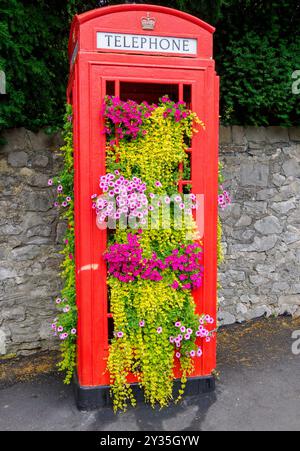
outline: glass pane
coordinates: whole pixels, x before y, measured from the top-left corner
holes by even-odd
[[[106,95],[113,96],[115,96],[115,81],[107,81],[106,84]]]
[[[191,110],[192,104],[192,86],[190,85],[184,85],[183,99],[186,103],[189,109],[190,108]]]
[[[114,337],[114,323],[113,318],[108,318],[108,340],[110,344],[111,342]]]
[[[159,99],[165,95],[168,95],[172,101],[179,102],[179,86],[176,84],[170,84],[148,83],[137,83],[121,82],[120,87],[120,96],[123,101],[131,100],[135,101],[139,103],[146,101],[151,104],[154,103],[158,103]]]

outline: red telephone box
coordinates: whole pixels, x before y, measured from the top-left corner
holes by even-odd
[[[107,272],[103,254],[107,247],[107,234],[97,228],[94,213],[89,202],[91,194],[97,191],[100,174],[105,174],[105,137],[101,132],[104,123],[99,114],[105,95],[115,95],[125,100],[157,102],[160,97],[167,94],[173,99],[186,101],[204,122],[207,128],[193,139],[191,150],[192,180],[180,180],[180,192],[186,184],[191,184],[194,194],[203,194],[205,199],[204,244],[205,251],[204,258],[205,274],[203,287],[195,296],[198,311],[207,313],[216,319],[217,291],[217,230],[219,95],[219,79],[216,74],[213,56],[213,38],[214,28],[195,17],[179,11],[163,7],[144,5],[122,5],[97,9],[75,17],[72,24],[69,47],[70,65],[70,79],[68,89],[68,100],[73,105],[74,117],[76,261],[76,282],[78,313],[78,377],[77,398],[79,407],[88,408],[101,406],[106,402],[109,383],[109,376],[105,370],[109,349],[109,337],[112,319],[108,309],[108,297],[106,279]],[[203,344],[203,358],[197,361],[195,375],[189,382],[198,392],[214,390],[212,373],[216,366],[216,339]]]

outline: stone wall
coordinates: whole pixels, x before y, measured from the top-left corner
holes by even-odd
[[[220,319],[222,324],[229,324],[257,317],[288,312],[295,314],[300,314],[300,212],[299,208],[300,188],[300,129],[260,128],[233,128],[221,128],[221,158],[225,164],[225,173],[234,203],[223,215],[226,262],[220,270]],[[49,325],[55,314],[53,300],[60,290],[59,269],[61,244],[65,226],[57,220],[57,212],[52,207],[54,199],[47,185],[48,178],[59,172],[60,160],[54,152],[60,147],[59,136],[49,137],[42,132],[35,134],[24,129],[17,129],[6,132],[7,144],[0,148],[0,355],[16,354],[25,355],[41,350],[56,349],[58,342],[52,338]]]
[[[221,158],[225,167],[225,176],[228,180],[226,185],[232,193],[233,205],[222,214],[224,230],[224,244],[226,255],[226,262],[222,265],[220,273],[220,282],[222,286],[220,293],[220,306],[219,318],[222,324],[230,324],[266,315],[291,314],[300,315],[300,128],[285,129],[277,127],[262,128],[246,127],[221,128]]]
[[[47,186],[48,178],[59,171],[59,161],[53,152],[60,146],[59,137],[48,137],[42,132],[35,134],[23,129],[9,130],[5,135],[8,144],[0,147],[0,355],[15,354],[21,355],[56,347],[57,343],[51,337],[49,323],[55,314],[53,298],[59,291],[59,283],[58,270],[61,258],[59,252],[61,248],[60,244],[64,230],[64,224],[58,223],[57,212],[52,208],[53,202],[51,191]]]

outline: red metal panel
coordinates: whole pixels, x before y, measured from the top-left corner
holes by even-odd
[[[76,279],[78,314],[78,372],[80,386],[91,386],[108,385],[109,377],[106,371],[106,360],[108,356],[108,317],[106,269],[102,255],[107,245],[106,232],[97,229],[89,197],[98,190],[99,175],[105,173],[105,137],[101,133],[103,121],[100,116],[101,105],[105,94],[105,80],[116,80],[118,88],[120,80],[157,83],[178,83],[180,87],[180,97],[183,97],[183,83],[191,84],[193,108],[206,125],[206,131],[202,131],[193,139],[192,154],[192,175],[193,193],[205,195],[205,226],[204,237],[205,259],[205,278],[204,287],[194,293],[198,313],[209,313],[216,319],[217,242],[218,144],[218,82],[211,57],[213,28],[197,19],[184,13],[156,6],[142,5],[123,5],[93,11],[76,18],[72,26],[69,49],[70,59],[76,55],[76,44],[79,44],[79,52],[73,63],[68,92],[69,98],[73,97],[74,117],[75,178],[76,264]],[[152,12],[159,20],[154,35],[176,35],[189,36],[193,35],[199,38],[199,57],[190,58],[154,55],[137,55],[122,53],[95,52],[96,30],[127,32],[142,34],[140,22],[142,12]],[[209,344],[204,344],[204,358],[196,361],[195,376],[210,375],[216,364],[216,348],[215,341]],[[181,190],[186,181],[181,181]],[[176,370],[175,377],[180,374]]]

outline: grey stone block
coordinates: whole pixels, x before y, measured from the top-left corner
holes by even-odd
[[[291,306],[296,305],[300,305],[300,295],[282,295],[284,296],[280,296],[279,301],[279,305],[287,305]]]
[[[266,132],[266,128],[264,127],[260,127],[248,126],[246,127],[245,128],[245,134],[248,142],[258,143],[259,144],[267,142]]]
[[[224,145],[231,144],[232,142],[232,131],[231,127],[227,127],[221,126],[220,129],[220,145]]]
[[[4,331],[5,330],[0,329],[0,355],[5,355],[6,353],[6,335]]]
[[[289,130],[289,136],[291,141],[296,141],[294,142],[300,141],[300,127],[291,127]]]
[[[11,166],[15,168],[20,168],[26,166],[28,162],[28,155],[26,152],[22,151],[16,151],[14,152],[9,154],[8,158],[8,162],[10,165]]]
[[[264,235],[269,235],[278,234],[282,232],[283,231],[283,227],[280,221],[274,216],[269,216],[258,221],[254,224],[254,228],[259,232]]]
[[[247,163],[241,165],[240,180],[242,186],[247,186],[266,187],[268,186],[269,170],[269,166],[257,163]]]
[[[245,146],[247,145],[247,141],[244,127],[240,126],[233,126],[232,129],[232,136],[233,144],[239,146]]]
[[[289,132],[288,128],[286,128],[275,126],[271,126],[267,128],[266,129],[266,135],[268,142],[273,143],[271,144],[282,143],[288,143],[289,141]]]
[[[286,176],[289,177],[289,176],[298,177],[300,176],[300,163],[294,160],[295,159],[290,159],[283,164],[283,170]]]

